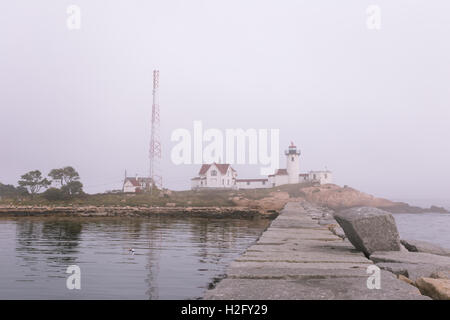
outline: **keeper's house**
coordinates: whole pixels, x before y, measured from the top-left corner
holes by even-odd
[[[208,188],[222,188],[232,189],[236,187],[236,179],[237,175],[236,171],[228,164],[221,164],[214,163],[210,164],[203,164],[199,172],[197,177],[191,179],[191,189]]]

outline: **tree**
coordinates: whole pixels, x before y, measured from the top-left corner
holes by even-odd
[[[80,178],[79,174],[73,167],[69,166],[68,166],[64,168],[63,167],[64,178],[64,182],[67,184],[76,181],[80,180]]]
[[[69,196],[74,196],[83,194],[83,189],[82,191],[83,186],[81,182],[77,181],[72,181],[68,183],[61,187],[61,191],[65,194]]]
[[[68,198],[67,197],[60,189],[56,188],[50,188],[43,192],[42,196],[47,200],[52,201],[64,200]]]
[[[26,195],[28,192],[26,188],[22,187],[16,187],[12,185],[7,185],[0,183],[0,197],[14,198],[19,196]]]
[[[38,170],[34,170],[27,173],[21,176],[21,180],[18,181],[19,186],[23,187],[28,189],[31,194],[33,195],[37,193],[43,188],[47,188],[51,183],[50,181],[45,178],[42,177],[42,173]]]
[[[64,182],[63,175],[63,169],[52,169],[48,175],[51,179],[52,177],[52,182],[56,181],[57,182],[62,186]]]
[[[72,167],[70,166],[66,166],[66,167],[58,169],[52,169],[48,175],[52,178],[52,181],[55,181],[59,183],[61,187],[62,187],[72,182],[77,181],[80,179],[79,173]]]
[[[16,189],[14,186],[10,185],[5,185],[1,183],[0,184],[0,197],[14,197],[16,194]]]

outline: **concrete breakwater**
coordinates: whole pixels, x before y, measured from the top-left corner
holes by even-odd
[[[290,202],[286,206],[254,245],[248,248],[246,252],[230,264],[227,277],[218,283],[215,288],[206,292],[204,298],[209,299],[342,299],[406,299],[421,300],[430,298],[422,295],[416,287],[399,279],[397,275],[389,271],[379,269],[380,283],[379,289],[368,286],[368,278],[373,274],[368,272],[368,267],[373,266],[374,262],[370,260],[361,252],[356,250],[339,230],[332,232],[329,223],[333,221],[332,212],[312,206],[306,202]]]
[[[89,206],[58,207],[42,206],[4,206],[0,208],[0,216],[59,216],[88,217],[141,217],[158,215],[173,216],[203,217],[218,218],[251,218],[255,217],[270,218],[275,218],[279,213],[274,210],[265,210],[257,208],[241,207],[179,207],[175,206],[155,207],[121,207],[113,206],[109,207]]]

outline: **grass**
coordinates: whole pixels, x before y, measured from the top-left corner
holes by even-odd
[[[234,206],[233,202],[229,199],[229,192],[208,190],[203,192],[185,191],[172,192],[169,196],[152,195],[148,193],[136,194],[87,194],[67,200],[49,201],[39,195],[33,197],[26,197],[19,199],[4,199],[0,200],[0,205],[35,206],[165,206],[171,202],[178,206]]]
[[[233,197],[239,197],[254,200],[262,199],[270,196],[270,193],[278,191],[287,192],[290,197],[302,197],[304,193],[300,190],[313,184],[306,184],[285,185],[272,188],[256,189],[228,190],[198,190],[172,191],[167,195],[143,193],[141,194],[114,194],[110,193],[100,194],[88,194],[67,200],[53,201],[47,200],[40,195],[33,197],[25,197],[21,199],[0,199],[0,205],[35,206],[165,206],[172,203],[178,206],[209,207],[236,206],[232,200]]]

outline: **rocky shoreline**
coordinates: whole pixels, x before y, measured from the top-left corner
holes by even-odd
[[[301,189],[301,195],[303,199],[318,206],[330,208],[337,211],[354,207],[362,207],[364,206],[382,209],[391,213],[450,213],[449,211],[442,207],[433,205],[428,208],[422,208],[417,206],[413,206],[403,202],[397,202],[382,198],[379,198],[347,186],[342,187],[331,184],[304,188]]]
[[[171,216],[196,217],[219,218],[253,218],[257,217],[273,219],[278,215],[278,211],[274,210],[266,210],[258,208],[242,207],[179,207],[175,206],[155,207],[133,207],[129,206],[123,207],[113,206],[109,207],[87,206],[60,207],[42,206],[0,206],[0,217],[50,216],[61,217],[142,217],[158,215]]]

